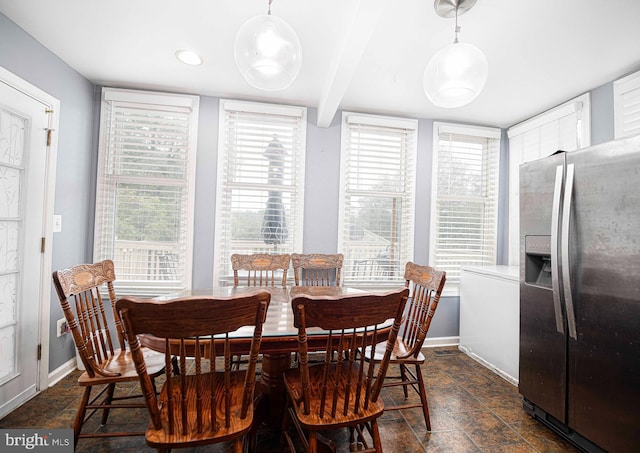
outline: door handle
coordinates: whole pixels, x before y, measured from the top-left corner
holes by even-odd
[[[560,227],[560,210],[563,176],[563,166],[557,166],[556,173],[552,207],[550,255],[551,253],[551,273],[553,300],[557,332],[564,333],[564,327],[560,295],[559,273],[558,252],[558,235]]]
[[[563,290],[567,315],[567,319],[569,336],[577,340],[575,316],[572,294],[572,290],[570,277],[569,256],[569,232],[571,212],[571,206],[574,176],[574,164],[567,165],[567,172],[563,205],[562,228],[561,238],[562,250],[562,272]]]

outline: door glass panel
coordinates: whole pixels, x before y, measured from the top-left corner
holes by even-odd
[[[15,325],[11,325],[0,329],[0,383],[11,378],[16,374],[15,357]]]
[[[18,264],[19,231],[22,220],[21,215],[21,181],[24,170],[23,163],[26,123],[24,118],[17,116],[6,110],[0,108],[0,291],[0,383],[9,379],[17,373],[16,352],[16,325],[17,283],[19,275]]]

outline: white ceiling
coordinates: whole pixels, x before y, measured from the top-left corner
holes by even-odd
[[[268,0],[18,0],[0,0],[0,11],[89,80],[100,85],[180,92],[226,98],[245,99],[317,107],[319,125],[328,125],[338,109],[508,127],[567,100],[640,68],[640,0],[478,0],[474,8],[459,18],[461,41],[472,43],[484,51],[489,63],[489,77],[484,92],[470,105],[456,109],[435,108],[425,96],[422,86],[423,71],[430,57],[453,40],[454,19],[443,19],[434,12],[433,0],[273,0],[272,14],[284,19],[298,32],[303,48],[303,64],[299,77],[288,89],[278,92],[263,92],[248,85],[236,69],[232,48],[237,30],[249,17],[266,13]],[[204,64],[193,68],[178,62],[173,53],[185,47],[201,53]]]

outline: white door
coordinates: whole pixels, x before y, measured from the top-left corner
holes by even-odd
[[[44,220],[47,210],[47,132],[50,127],[50,106],[8,84],[0,72],[0,417],[26,401],[38,391],[40,382],[40,366],[47,368],[48,364],[39,362],[38,348],[41,343],[41,316],[43,303],[49,304],[49,300],[43,300],[43,271],[48,267],[44,265],[43,241],[46,225]]]

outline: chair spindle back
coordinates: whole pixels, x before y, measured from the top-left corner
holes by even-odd
[[[405,269],[405,286],[411,289],[411,296],[407,305],[403,327],[400,335],[405,345],[410,348],[405,357],[417,357],[424,342],[433,317],[437,308],[446,279],[446,273],[430,267],[408,262]]]
[[[118,301],[117,307],[122,316],[154,429],[147,429],[147,445],[166,448],[224,441],[247,432],[251,427],[253,416],[253,396],[258,355],[262,336],[262,329],[271,295],[266,291],[224,298],[204,297],[189,297],[165,302],[124,297]],[[138,337],[141,333],[164,339],[166,381],[161,393],[157,397],[147,372]],[[247,327],[254,327],[247,370],[233,372],[231,368],[232,344],[229,333]],[[181,373],[174,375],[172,365],[172,356],[177,356]],[[223,359],[222,364],[216,364],[218,358]]]
[[[276,286],[277,282],[276,276],[278,272],[282,273],[281,283],[282,287],[286,287],[286,283],[287,275],[290,263],[290,254],[264,254],[251,254],[247,255],[241,254],[232,254],[231,259],[234,276],[234,286],[239,286],[240,280],[238,271],[243,270],[248,272],[245,281],[247,286],[255,286],[259,287],[270,286]]]
[[[300,398],[306,415],[312,414],[329,424],[329,420],[337,421],[366,412],[370,402],[377,402],[387,369],[391,351],[399,330],[403,310],[409,293],[407,288],[380,295],[367,294],[361,295],[347,295],[336,297],[300,295],[293,299],[294,323],[299,332],[300,373],[302,386]],[[319,328],[330,332],[326,346],[326,351],[323,363],[310,367],[308,362],[307,331],[313,328]],[[381,341],[383,333],[380,326],[392,319],[394,324],[385,326],[385,333],[388,332],[388,349],[382,362],[366,361],[365,354],[357,354],[356,351],[365,351],[367,346]],[[321,382],[310,380],[310,369],[315,367],[323,367]]]
[[[97,263],[77,265],[66,269],[55,271],[52,276],[54,285],[68,326],[71,332],[80,357],[88,375],[93,378],[96,374],[111,377],[114,373],[104,370],[102,365],[113,356],[117,349],[125,350],[125,342],[121,319],[115,308],[116,298],[113,283],[116,279],[114,265],[111,260],[105,260]],[[100,290],[106,288],[113,324],[109,322]],[[118,344],[115,348],[113,343],[117,339]]]
[[[341,275],[341,271],[343,263],[343,254],[299,254],[293,253],[291,257],[294,276],[296,286],[340,286]]]

